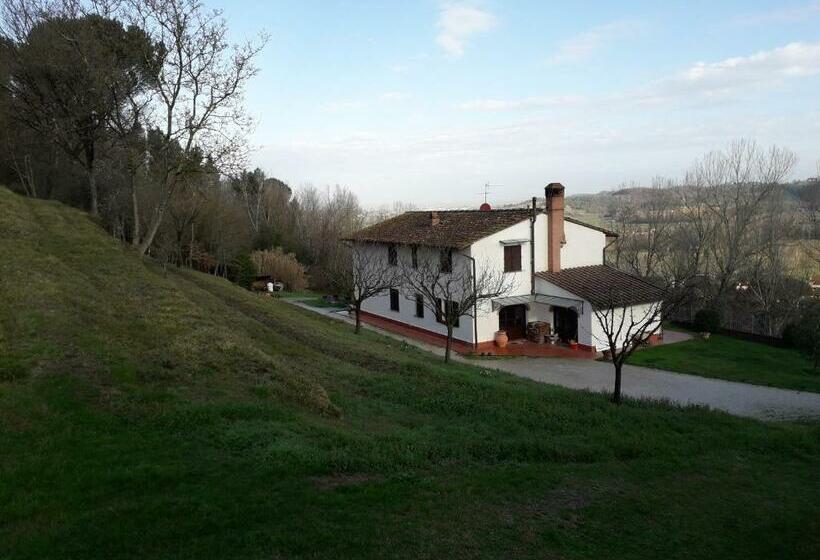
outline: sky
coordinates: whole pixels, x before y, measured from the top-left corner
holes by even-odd
[[[611,189],[625,182],[648,183],[655,176],[680,177],[695,159],[742,136],[792,149],[800,157],[793,179],[815,175],[820,154],[820,1],[600,2],[383,0],[379,2],[343,0],[243,1],[207,0],[208,6],[222,9],[235,41],[265,31],[270,40],[257,61],[260,70],[247,89],[246,106],[254,120],[252,164],[292,185],[342,185],[353,190],[368,208],[403,200],[421,208],[480,205],[485,184],[490,183],[489,201],[495,205],[529,199],[551,181],[563,182],[569,195]]]

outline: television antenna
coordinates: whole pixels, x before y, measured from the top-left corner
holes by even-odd
[[[497,184],[491,184],[489,181],[484,184],[484,188],[482,192],[481,192],[477,194],[482,194],[484,197],[484,203],[488,203],[488,195],[491,191],[491,188],[500,187],[504,186],[503,185]]]

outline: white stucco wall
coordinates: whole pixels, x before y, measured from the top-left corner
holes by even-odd
[[[599,352],[608,348],[608,340],[605,331],[601,325],[590,303],[584,300],[582,313],[578,313],[578,342],[583,345],[594,346]],[[638,320],[650,317],[661,302],[649,304],[642,304],[626,308],[627,315],[625,321],[632,319]],[[577,296],[552,284],[540,278],[536,278],[536,288],[539,293],[574,299],[579,299]],[[623,331],[616,341],[620,347],[626,342],[627,333]],[[624,312],[623,308],[614,311],[616,324]],[[657,317],[650,325],[654,326],[661,320]]]
[[[608,313],[614,313],[614,319],[607,316],[603,318],[610,331],[616,332],[622,316],[626,313],[624,320],[622,331],[616,341],[616,347],[622,347],[627,341],[627,336],[631,334],[634,337],[636,329],[632,329],[631,333],[627,332],[632,321],[641,323],[645,322],[659,311],[658,307],[662,304],[659,302],[655,303],[637,305],[623,309],[617,309]],[[606,333],[597,316],[593,316],[591,328],[593,345],[600,351],[608,349],[609,345]],[[656,317],[650,323],[650,329],[655,326],[661,321],[660,317]]]
[[[592,310],[590,303],[582,299],[581,310],[578,313],[578,338],[577,342],[582,345],[593,346],[593,337],[591,320]],[[578,296],[540,278],[536,278],[536,290],[538,293],[576,300],[579,300]],[[555,329],[554,314],[550,314],[552,315],[549,319],[541,319],[548,321]]]
[[[603,264],[603,253],[606,242],[606,237],[604,233],[596,230],[564,220],[566,244],[561,249],[561,269]]]
[[[416,301],[406,297],[403,290],[399,289],[399,312],[390,309],[390,297],[388,291],[363,301],[362,310],[385,318],[397,321],[435,333],[446,336],[446,327],[436,321],[435,315],[432,310],[425,308],[423,317],[416,317]],[[459,326],[455,328],[453,333],[454,339],[469,343],[473,343],[473,319],[468,316],[462,316],[459,321]],[[357,251],[365,251],[375,253],[376,258],[383,259],[384,266],[389,266],[387,260],[388,244],[356,244]],[[439,259],[439,250],[430,248],[418,247],[418,261],[425,259]],[[409,262],[411,258],[411,250],[409,246],[398,245],[398,260]],[[463,256],[453,253],[453,267],[464,266],[472,266],[471,261]]]
[[[502,272],[504,267],[504,241],[521,240],[521,272],[509,273],[513,286],[506,296],[531,294],[530,227],[529,218],[514,225],[478,241],[463,252],[460,258],[456,252],[453,260],[454,266],[472,266],[471,260],[463,255],[475,258],[477,268],[488,267]],[[606,239],[603,233],[580,225],[564,221],[566,243],[562,249],[562,268],[602,264]],[[400,293],[400,312],[390,310],[389,294],[385,293],[364,301],[362,309],[367,312],[440,334],[446,334],[446,328],[437,322],[432,311],[425,308],[425,316],[421,318],[415,316],[415,301]],[[485,301],[479,307],[474,330],[472,317],[461,316],[460,325],[454,331],[454,337],[458,340],[470,343],[474,342],[476,330],[478,342],[492,341],[499,326],[498,312],[492,310],[491,302]],[[547,249],[548,221],[546,213],[538,213],[535,226],[535,272],[547,270]],[[589,303],[585,303],[584,313],[579,314],[578,343],[590,346],[600,346],[595,340]],[[542,320],[554,325],[553,313],[549,306],[533,304],[527,312],[527,321]],[[576,299],[576,296],[547,283],[540,279],[536,279],[536,291]],[[359,250],[376,252],[387,266],[387,244],[358,244]],[[438,249],[418,247],[419,259],[439,259]],[[398,258],[410,261],[411,250],[409,246],[398,245]]]
[[[521,272],[505,273],[512,283],[511,290],[504,296],[531,294],[530,224],[528,219],[478,241],[470,247],[469,253],[476,261],[476,265],[479,271],[484,267],[500,271],[504,270],[504,241],[525,240],[521,244]],[[498,310],[493,312],[491,302],[485,301],[480,306],[477,320],[478,342],[492,341],[499,326]],[[536,242],[535,265],[536,272],[546,266],[546,253],[543,249],[539,255],[539,248],[545,247],[544,243],[538,244],[539,236],[541,240],[546,240],[546,216],[540,213],[536,221]]]

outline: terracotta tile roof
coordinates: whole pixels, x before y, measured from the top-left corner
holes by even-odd
[[[590,302],[594,309],[606,308],[611,305],[620,306],[654,302],[663,300],[663,290],[645,280],[605,265],[595,265],[563,269],[559,272],[538,272],[536,276],[578,296]]]
[[[462,249],[483,238],[528,219],[531,215],[531,209],[503,209],[490,211],[468,210],[436,211],[439,221],[437,225],[432,225],[431,211],[411,211],[360,230],[346,239],[357,241],[408,244]]]

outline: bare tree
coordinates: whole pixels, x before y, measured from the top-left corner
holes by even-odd
[[[612,288],[607,295],[603,304],[593,309],[594,316],[606,339],[607,354],[613,364],[615,372],[615,380],[612,401],[618,405],[622,401],[622,368],[629,357],[661,329],[663,320],[672,315],[682,306],[688,302],[692,295],[689,284],[694,276],[690,270],[688,277],[675,279],[663,287],[657,286],[658,301],[636,305],[630,304],[631,294]]]
[[[398,286],[402,282],[399,267],[390,266],[377,250],[372,246],[353,242],[350,255],[340,255],[347,263],[348,270],[338,270],[336,276],[338,285],[350,299],[355,315],[355,333],[360,333],[361,317],[361,307],[365,301]]]
[[[514,284],[514,274],[505,274],[497,269],[489,266],[482,266],[478,270],[476,260],[446,248],[428,258],[420,254],[416,260],[402,260],[399,264],[401,271],[401,293],[408,299],[421,302],[446,328],[445,363],[450,361],[453,332],[461,317],[471,317],[475,320],[478,307],[488,301],[508,293]]]
[[[350,256],[348,249],[339,240],[361,228],[362,224],[362,210],[355,194],[347,188],[337,186],[321,190],[307,184],[297,190],[295,198],[295,215],[294,234],[303,250],[305,258],[311,267],[311,280],[314,287],[341,289],[337,284],[339,270],[349,270]]]
[[[744,280],[738,285],[737,296],[756,320],[755,330],[769,336],[778,336],[784,326],[798,314],[800,302],[807,294],[810,271],[801,266],[802,256],[799,252],[799,245],[788,242],[799,237],[798,215],[786,208],[785,193],[783,187],[771,192],[752,236],[752,241],[758,248],[744,270]]]
[[[605,338],[606,349],[615,371],[615,381],[612,400],[617,404],[621,403],[622,369],[630,355],[661,329],[663,320],[672,317],[683,307],[691,303],[696,294],[694,287],[699,277],[699,260],[695,255],[690,258],[675,261],[675,266],[665,267],[665,274],[651,279],[641,278],[650,294],[654,292],[656,297],[655,301],[634,305],[632,294],[620,288],[611,287],[601,302],[593,308],[593,315]]]
[[[645,341],[660,329],[663,309],[663,305],[659,302],[638,307],[629,305],[618,304],[614,297],[609,304],[601,308],[594,310],[594,316],[605,335],[609,356],[614,366],[615,372],[615,380],[612,401],[617,404],[621,404],[622,396],[622,368],[628,357]]]
[[[668,255],[672,249],[672,236],[674,221],[673,194],[674,182],[668,179],[655,177],[650,188],[644,188],[634,185],[628,186],[624,185],[620,188],[631,192],[626,201],[613,210],[616,227],[621,235],[615,247],[615,266],[641,276],[652,277],[664,274],[662,269],[668,264]]]
[[[706,211],[704,216],[709,220],[712,230],[712,241],[706,249],[709,258],[707,275],[714,280],[714,296],[718,301],[735,286],[743,266],[752,258],[759,248],[752,240],[754,231],[766,209],[767,201],[780,182],[790,173],[797,161],[795,154],[789,150],[773,146],[768,149],[762,149],[752,140],[740,140],[732,143],[726,151],[712,152],[696,163],[689,175],[692,182],[691,188],[700,190],[700,201]]]
[[[816,163],[817,173],[810,181],[801,194],[801,198],[805,209],[808,228],[810,232],[808,238],[804,243],[804,251],[808,258],[813,262],[815,266],[820,265],[820,159]]]
[[[153,98],[152,82],[147,81],[142,87],[123,92],[124,99],[117,103],[116,108],[109,116],[108,125],[116,152],[116,159],[123,167],[127,178],[131,202],[132,224],[131,241],[133,246],[138,247],[141,241],[141,216],[139,200],[139,182],[138,173],[148,164],[148,136],[143,125],[150,120],[149,115]]]
[[[123,4],[123,17],[148,33],[154,44],[160,45],[160,57],[153,99],[151,127],[158,129],[165,144],[166,157],[153,163],[160,168],[162,194],[150,217],[145,235],[138,247],[140,254],[145,254],[151,245],[162,222],[172,196],[180,188],[193,160],[205,160],[223,173],[240,166],[246,154],[245,136],[251,123],[244,111],[242,100],[244,88],[257,71],[252,62],[267,40],[263,36],[257,43],[247,42],[239,47],[228,44],[226,24],[219,11],[206,11],[198,0],[129,0]]]
[[[257,168],[253,172],[244,170],[236,177],[231,182],[235,192],[242,199],[248,215],[249,222],[255,234],[259,233],[262,224],[264,220],[266,179],[265,174],[261,169]]]

